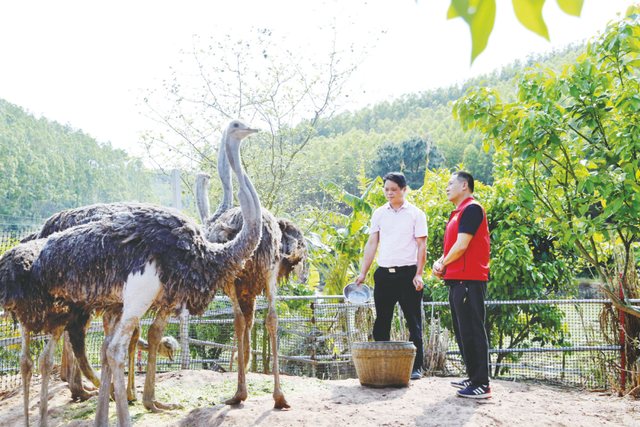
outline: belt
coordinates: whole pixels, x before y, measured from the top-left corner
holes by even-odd
[[[394,273],[398,272],[412,268],[417,268],[417,266],[415,265],[410,265],[408,266],[403,266],[387,267],[383,267],[379,266],[378,268],[380,268],[387,271],[389,273]]]

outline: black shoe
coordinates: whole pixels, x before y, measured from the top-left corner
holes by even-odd
[[[414,369],[411,374],[410,379],[413,380],[421,379],[422,378],[422,374],[420,369]]]
[[[462,390],[457,391],[458,396],[467,398],[480,399],[492,398],[491,390],[489,385],[479,385],[475,386],[471,384],[470,386]]]
[[[452,387],[460,389],[464,389],[468,387],[472,384],[470,380],[466,379],[465,380],[459,381],[453,381],[450,383]]]

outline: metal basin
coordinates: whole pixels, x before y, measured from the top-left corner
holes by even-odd
[[[353,282],[344,287],[343,294],[348,301],[355,304],[361,304],[365,303],[369,301],[371,297],[371,290],[366,284],[361,284],[357,287]]]

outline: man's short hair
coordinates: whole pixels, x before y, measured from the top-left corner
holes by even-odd
[[[468,183],[468,187],[470,190],[472,194],[474,190],[474,180],[473,176],[469,173],[465,171],[457,171],[452,174],[452,175],[456,175],[458,180],[461,181],[465,181]]]
[[[398,172],[391,172],[386,174],[383,178],[383,183],[386,183],[387,180],[390,180],[396,183],[400,188],[404,188],[407,187],[407,184],[405,176],[402,173]]]

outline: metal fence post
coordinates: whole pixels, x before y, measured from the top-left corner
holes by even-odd
[[[181,369],[185,370],[189,368],[190,362],[189,339],[189,313],[187,309],[183,308],[179,317],[180,325],[180,337],[181,359]]]

